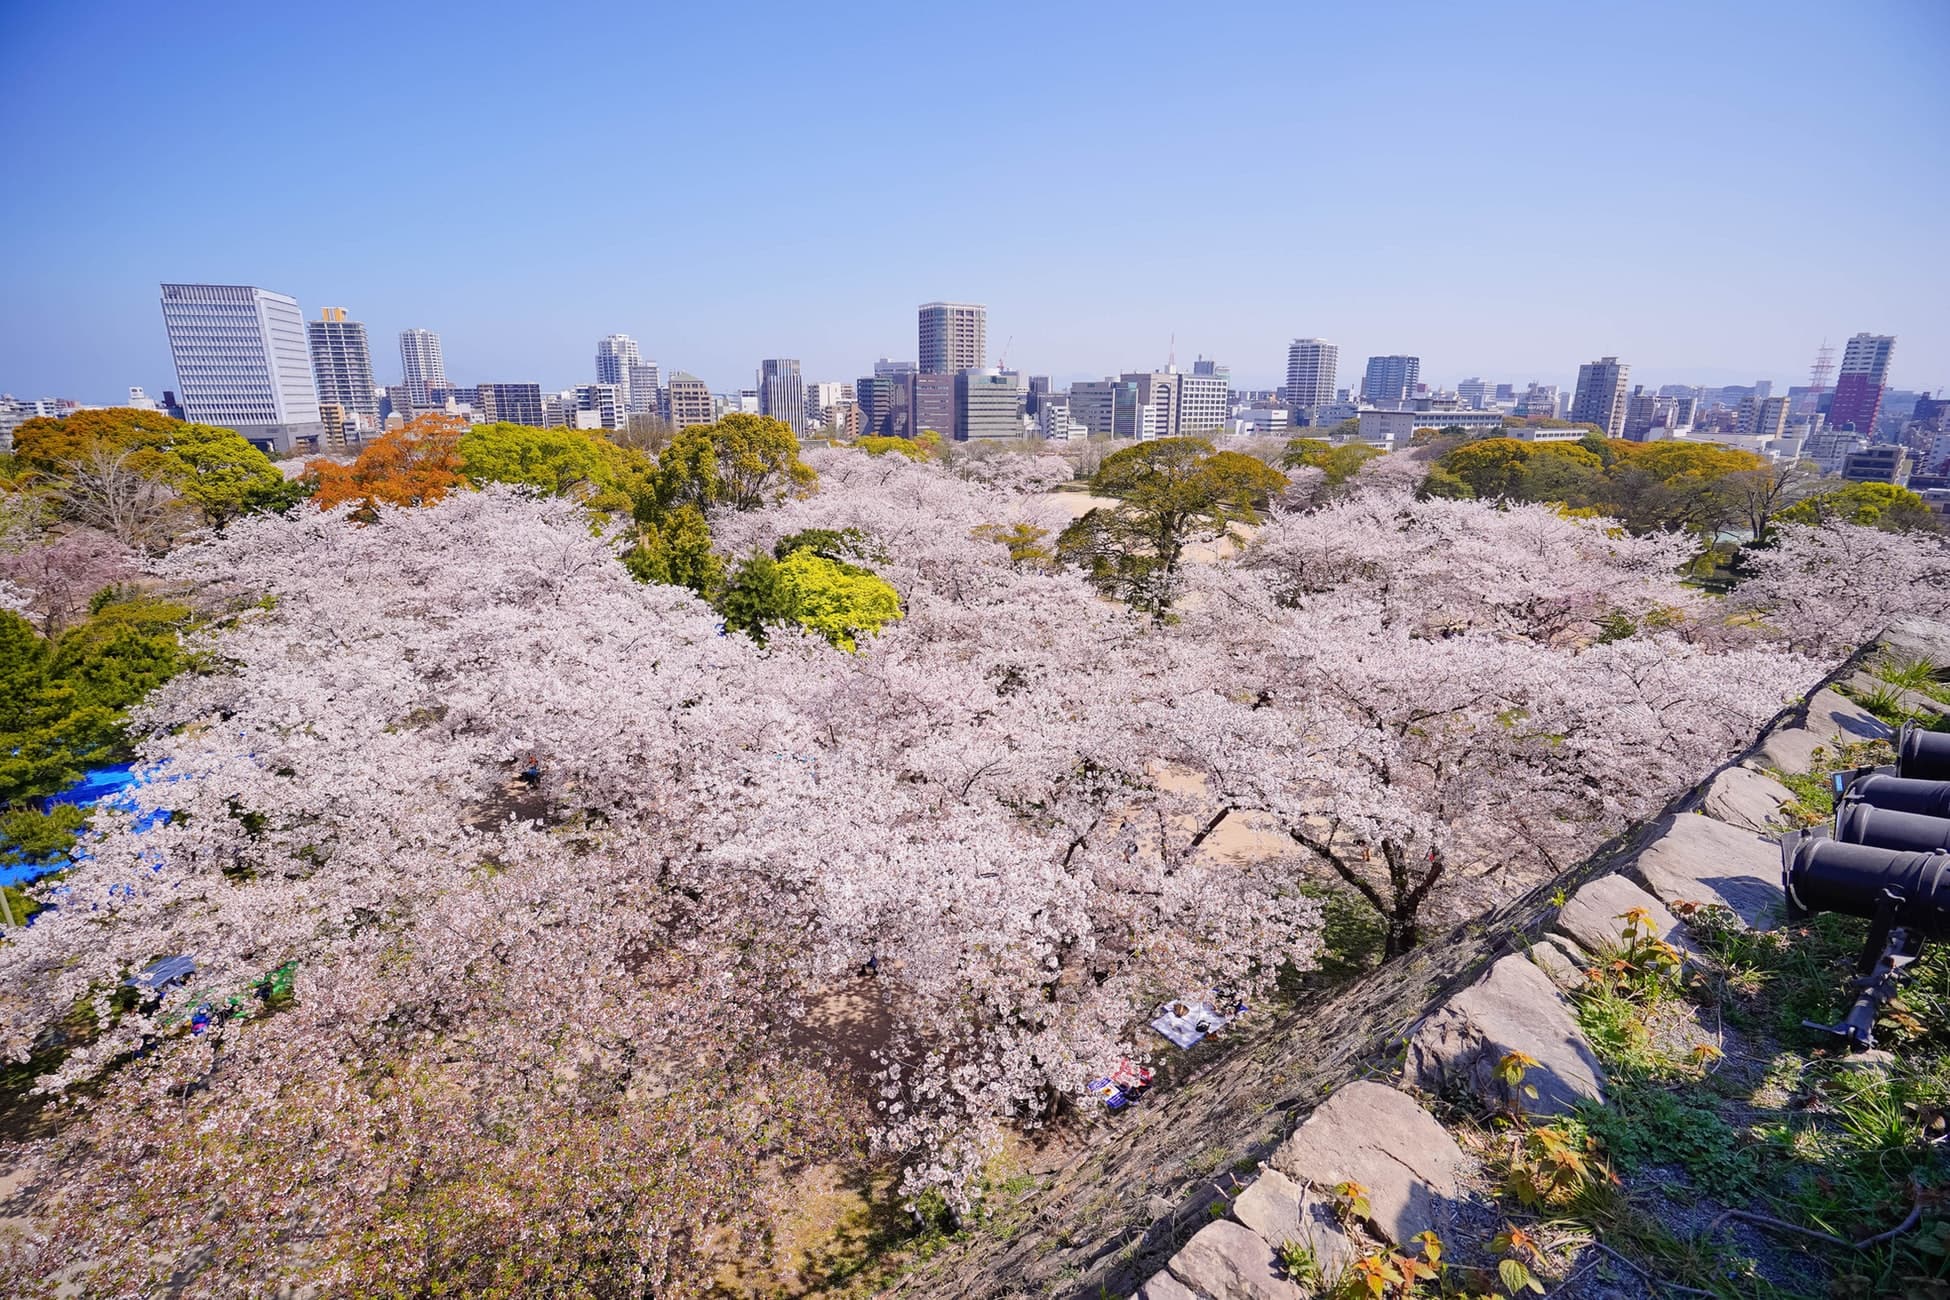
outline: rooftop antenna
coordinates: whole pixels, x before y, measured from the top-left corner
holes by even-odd
[[[1819,412],[1821,397],[1835,371],[1834,348],[1824,340],[1810,369],[1810,381],[1805,413],[1814,414]]]

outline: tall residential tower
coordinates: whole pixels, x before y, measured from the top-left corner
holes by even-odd
[[[1378,404],[1399,403],[1414,395],[1419,382],[1420,357],[1401,355],[1369,356],[1359,395],[1363,401]]]
[[[407,329],[400,333],[400,347],[403,371],[403,385],[414,412],[428,411],[434,406],[431,389],[448,387],[439,335],[431,330]]]
[[[250,286],[191,284],[162,284],[161,304],[186,420],[231,428],[255,443],[286,452],[298,441],[317,441],[324,432],[303,317],[295,298]]]
[[[1569,416],[1572,422],[1594,424],[1609,437],[1623,437],[1625,429],[1629,365],[1620,363],[1614,355],[1581,366]]]
[[[920,372],[926,374],[953,374],[965,369],[983,369],[986,364],[986,306],[974,304],[936,302],[921,305],[918,316]]]
[[[1846,346],[1836,381],[1828,418],[1829,428],[1850,429],[1865,437],[1872,437],[1886,385],[1888,371],[1895,341],[1895,337],[1858,333],[1850,338]]]
[[[1294,339],[1289,348],[1287,371],[1286,400],[1289,408],[1295,410],[1330,404],[1335,401],[1335,384],[1337,372],[1338,346],[1321,339]]]
[[[377,394],[373,379],[367,335],[363,323],[346,320],[345,308],[327,307],[321,310],[321,318],[307,323],[309,350],[319,403],[336,405],[358,420],[362,429],[376,428],[379,422]]]
[[[759,413],[788,424],[797,436],[803,437],[806,431],[806,402],[799,361],[795,359],[766,359],[761,361],[758,379]]]

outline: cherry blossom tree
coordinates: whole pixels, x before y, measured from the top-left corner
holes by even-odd
[[[1811,653],[1837,657],[1855,648],[1898,619],[1908,616],[1950,618],[1950,540],[1933,533],[1897,533],[1830,519],[1818,525],[1776,522],[1770,546],[1743,549],[1739,564],[1751,574],[1735,588],[1735,601],[1765,619],[1768,627],[1789,644]]]

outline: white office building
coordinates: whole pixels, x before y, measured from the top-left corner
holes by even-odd
[[[253,442],[281,453],[302,442],[317,446],[324,431],[302,314],[295,298],[246,285],[162,284],[161,305],[178,381],[177,391],[187,420],[233,429]]]
[[[450,387],[445,372],[439,335],[432,330],[416,329],[403,330],[399,336],[403,371],[403,383],[410,405],[415,412],[431,410],[436,406],[432,396],[432,389]]]
[[[1080,422],[1072,418],[1068,395],[1063,393],[1047,393],[1040,396],[1036,416],[1038,432],[1045,439],[1058,441],[1083,440],[1089,436],[1089,430]]]
[[[1625,432],[1629,367],[1612,355],[1581,366],[1568,418],[1576,422],[1594,424],[1609,437],[1623,437]]]
[[[1321,339],[1294,339],[1289,348],[1287,371],[1286,402],[1291,410],[1332,404],[1336,399],[1335,383],[1337,371],[1338,347]]]
[[[1439,429],[1456,426],[1468,431],[1491,430],[1501,427],[1501,412],[1460,409],[1430,410],[1363,409],[1358,414],[1361,441],[1395,447],[1407,447],[1418,429]],[[1580,431],[1565,431],[1574,438]]]
[[[790,426],[796,436],[804,437],[806,430],[806,394],[801,375],[800,363],[796,358],[763,359],[759,367],[757,397],[757,413],[780,421]]]
[[[1196,373],[1178,376],[1176,428],[1181,435],[1203,435],[1223,431],[1229,420],[1229,377],[1217,373]]]
[[[627,366],[627,407],[631,415],[657,415],[661,414],[660,373],[657,362],[638,360]]]
[[[641,359],[637,343],[628,335],[612,334],[598,341],[595,357],[595,375],[597,383],[616,386],[624,397],[626,409],[634,409],[631,403],[631,368],[640,363]]]

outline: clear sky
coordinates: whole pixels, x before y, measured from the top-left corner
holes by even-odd
[[[1344,385],[1370,352],[1418,353],[1425,378],[1569,382],[1579,361],[1616,353],[1642,382],[1803,382],[1816,347],[1864,330],[1898,335],[1893,384],[1950,388],[1950,3],[1940,0],[1571,3],[919,4],[226,3],[1,0],[0,390],[100,402],[175,386],[156,298],[163,279],[259,284],[367,322],[380,383],[399,382],[398,330],[437,329],[454,380],[589,382],[597,337],[625,331],[664,367],[747,388],[761,356],[799,356],[808,379],[857,377],[879,356],[915,357],[915,305],[936,298],[988,303],[991,358],[1063,381],[1125,370],[1214,355],[1251,385],[1278,383],[1290,338],[1315,335],[1340,343]]]

